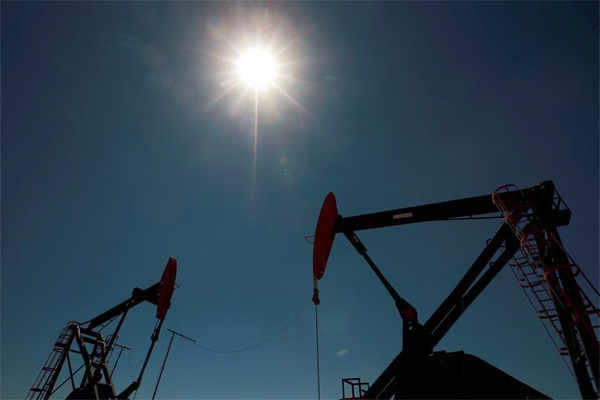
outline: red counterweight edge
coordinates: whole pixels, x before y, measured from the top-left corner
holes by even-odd
[[[313,253],[313,274],[317,279],[321,279],[324,273],[335,236],[334,230],[336,220],[338,216],[337,206],[335,196],[331,191],[325,198],[319,216],[315,233]]]
[[[172,295],[174,290],[177,270],[177,259],[170,257],[162,276],[158,296],[157,314],[156,317],[161,320],[165,319],[168,309],[170,308]]]

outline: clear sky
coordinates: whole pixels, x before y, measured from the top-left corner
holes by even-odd
[[[179,284],[165,326],[197,339],[201,345],[227,351],[260,342],[286,324],[311,297],[311,250],[302,237],[313,232],[321,202],[328,191],[335,191],[340,212],[345,216],[486,194],[509,182],[525,188],[552,179],[573,212],[571,224],[561,230],[567,248],[594,282],[598,282],[599,160],[599,66],[597,2],[336,3],[332,2],[247,3],[205,2],[2,2],[2,155],[1,398],[22,398],[28,391],[61,329],[71,320],[85,321],[127,298],[135,286],[146,287],[158,281],[170,255],[179,258]],[[401,322],[392,302],[368,267],[345,240],[337,239],[321,287],[321,378],[323,399],[341,398],[340,378],[357,376],[372,382],[401,349]],[[299,399],[316,398],[314,310],[309,307],[287,331],[259,348],[239,354],[213,354],[178,340],[174,343],[157,397],[176,399],[204,398]],[[463,350],[481,358],[556,399],[578,397],[577,387],[509,270],[503,270],[437,347],[446,351]],[[446,296],[496,231],[498,220],[422,224],[360,233],[363,242],[396,289],[418,309],[424,321]],[[214,101],[226,88],[231,63],[218,57],[232,53],[224,40],[243,48],[258,23],[262,37],[274,37],[280,60],[287,63],[280,85],[298,104],[273,88],[260,96],[257,150],[254,154],[254,102],[239,87]],[[115,386],[121,390],[137,376],[155,321],[155,309],[146,303],[131,311],[119,342],[134,349],[123,357],[115,374]],[[163,331],[137,399],[150,398],[169,337]]]

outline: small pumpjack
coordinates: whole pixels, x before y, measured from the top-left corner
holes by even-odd
[[[177,269],[177,260],[171,256],[160,281],[146,289],[135,288],[130,298],[83,324],[72,322],[62,331],[48,360],[30,391],[26,399],[48,399],[65,383],[70,380],[73,389],[66,399],[81,400],[126,400],[140,387],[144,373],[170,306],[175,284]],[[151,336],[151,343],[138,378],[125,389],[118,394],[111,379],[117,363],[110,372],[108,361],[109,355],[116,344],[118,334],[129,311],[143,302],[148,302],[157,306],[156,318],[157,323]],[[80,368],[84,368],[83,377],[79,386],[75,384],[74,375],[80,370],[72,371],[70,353],[79,353],[83,359],[83,364]],[[100,331],[111,322],[120,317],[119,322],[112,335],[106,338]],[[66,361],[69,368],[70,376],[55,389],[56,382]],[[77,343],[77,349],[71,349],[73,342]],[[87,349],[86,344],[91,345],[91,352]]]
[[[556,204],[562,204],[550,180],[532,188],[420,206],[344,218],[338,212],[335,196],[332,192],[326,196],[319,215],[313,243],[313,300],[316,306],[320,303],[317,283],[323,276],[336,234],[343,233],[357,251],[366,261],[391,296],[403,321],[402,351],[372,385],[347,379],[342,382],[352,386],[352,398],[371,399],[548,399],[548,397],[479,358],[460,351],[456,352],[434,351],[436,346],[468,307],[499,272],[506,263],[513,260],[515,253],[522,250],[523,238],[518,237],[511,220],[517,218],[526,222],[524,215],[530,213],[534,224],[544,222],[557,238],[556,226],[568,225],[571,213],[568,209],[560,209]],[[466,219],[476,219],[478,215],[497,213],[499,203],[506,204],[508,209],[527,210],[519,214],[502,211],[504,222],[473,265],[446,299],[424,325],[419,322],[417,310],[396,292],[370,257],[355,231],[423,222]],[[598,342],[592,340],[587,352],[571,350],[579,359],[587,355],[590,374],[597,383]],[[597,398],[588,381],[594,382],[584,369],[580,385],[583,398]],[[567,301],[575,293],[579,296],[579,288],[573,289],[564,296]],[[546,277],[554,270],[550,267],[538,268]],[[561,321],[564,329],[575,322],[565,318]],[[563,252],[562,246],[555,246],[554,253]],[[499,249],[501,253],[492,263],[492,258]],[[553,297],[557,309],[562,303]],[[547,245],[546,241],[539,239],[540,245]],[[490,267],[484,272],[487,263]],[[359,393],[355,394],[355,385]]]

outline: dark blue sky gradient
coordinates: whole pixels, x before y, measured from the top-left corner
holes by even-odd
[[[566,246],[593,282],[598,282],[599,160],[598,30],[589,29],[598,22],[598,2],[423,2],[315,2],[247,4],[212,2],[2,2],[2,399],[17,399],[26,394],[59,333],[69,320],[85,321],[127,298],[134,286],[147,287],[157,281],[170,255],[179,258],[179,285],[165,326],[197,339],[204,346],[226,350],[253,345],[280,329],[311,297],[311,249],[302,236],[313,233],[321,201],[332,190],[344,216],[486,194],[509,182],[526,187],[551,179],[573,211],[572,223],[560,231]],[[390,298],[350,245],[339,237],[320,287],[322,398],[340,398],[340,378],[356,376],[372,382],[401,348],[401,323]],[[173,346],[158,398],[303,399],[316,397],[314,310],[310,308],[277,338],[252,351],[228,355],[209,353],[179,341]],[[579,391],[510,271],[504,269],[437,347],[473,353],[554,398],[576,398]],[[360,237],[397,291],[415,305],[424,321],[447,295],[498,228],[498,220],[431,223],[365,232]],[[258,9],[265,32],[275,32],[281,43],[297,39],[280,58],[293,61],[288,72],[298,80],[280,83],[304,107],[303,111],[274,90],[260,103],[256,180],[253,176],[253,104],[249,96],[236,106],[239,90],[210,105],[222,88],[224,62],[208,55],[227,51],[217,34],[225,32],[234,43],[242,42]],[[155,322],[153,306],[141,305],[130,313],[119,342],[134,349],[122,357],[114,383],[121,390],[136,377]],[[137,399],[150,398],[168,341],[163,331]]]

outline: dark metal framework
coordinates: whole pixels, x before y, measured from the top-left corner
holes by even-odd
[[[347,397],[350,398],[360,398],[369,388],[369,382],[361,382],[361,378],[346,378],[342,380],[342,394],[343,398],[346,398],[346,386],[350,386],[351,393],[351,397]]]
[[[162,280],[146,289],[135,288],[130,298],[88,321],[84,323],[72,321],[62,330],[47,361],[35,381],[25,400],[34,400],[48,399],[67,382],[71,382],[72,390],[67,399],[95,400],[128,399],[140,386],[147,365],[160,332],[170,301],[173,289],[176,269],[176,259],[170,258]],[[118,394],[113,384],[112,377],[123,350],[129,348],[116,344],[119,332],[130,310],[143,302],[147,302],[157,306],[158,310],[157,315],[159,319],[151,337],[151,343],[138,378]],[[77,370],[73,371],[70,354],[77,354],[81,356],[83,363]],[[101,331],[119,317],[119,321],[113,333],[105,337]],[[55,386],[66,361],[69,375],[59,386]],[[109,365],[110,357],[115,347],[121,347],[117,358],[111,369]],[[83,376],[78,386],[75,382],[75,375],[83,368]],[[161,290],[168,294],[161,298]],[[165,279],[167,272],[169,276]]]
[[[154,400],[161,380],[170,351],[175,335],[191,342],[195,344],[196,340],[190,338],[184,335],[173,330],[167,328],[167,331],[171,332],[171,337],[161,368],[154,391],[152,396],[152,400]]]
[[[598,309],[579,285],[576,278],[585,276],[565,250],[558,234],[557,227],[568,225],[571,213],[556,191],[553,182],[547,181],[521,191],[513,187],[504,187],[490,195],[469,198],[344,218],[338,215],[331,235],[342,233],[366,261],[392,297],[403,320],[403,349],[394,360],[360,397],[367,399],[416,398],[508,398],[548,398],[475,357],[456,353],[434,352],[435,347],[465,311],[509,261],[523,288],[537,297],[538,307],[532,302],[541,321],[552,324],[563,347],[558,347],[561,354],[570,358],[582,397],[586,399],[598,398],[598,378],[599,354],[597,324],[592,323],[589,316],[598,316]],[[423,222],[469,219],[499,212],[503,220],[502,225],[454,289],[424,324],[419,323],[417,310],[397,293],[367,253],[367,249],[356,235],[355,231]],[[438,376],[451,373],[439,366],[445,362],[463,366],[466,374],[477,374],[477,370],[485,370],[489,380],[492,375],[497,388],[488,387],[475,388],[473,381],[465,385],[465,376],[442,377]],[[549,295],[545,298],[541,295],[542,289]],[[500,251],[499,257],[492,261],[495,254]]]

